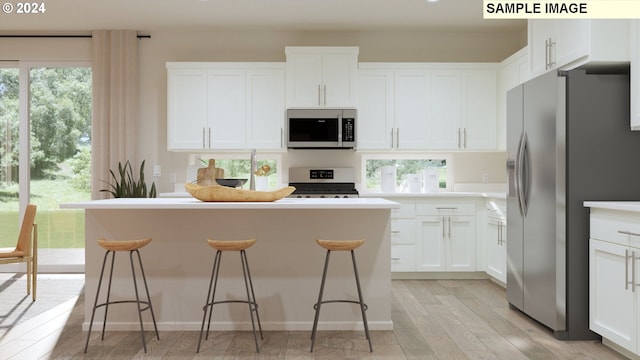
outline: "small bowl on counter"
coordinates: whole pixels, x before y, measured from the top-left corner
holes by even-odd
[[[229,179],[215,179],[215,180],[219,185],[229,187],[238,188],[236,187],[241,187],[246,183],[248,179],[235,178],[235,179],[231,178]]]

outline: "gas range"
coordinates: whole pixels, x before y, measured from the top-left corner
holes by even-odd
[[[289,169],[289,185],[297,188],[289,197],[296,198],[351,198],[358,197],[358,192],[355,186],[355,173],[353,168],[312,167],[293,167]]]

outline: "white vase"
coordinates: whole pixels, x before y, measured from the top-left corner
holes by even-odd
[[[257,176],[255,177],[256,183],[256,188],[255,186],[256,191],[267,191],[268,187],[268,177],[266,176]]]

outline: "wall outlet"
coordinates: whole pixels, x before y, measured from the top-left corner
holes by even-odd
[[[482,176],[482,183],[488,183],[489,181],[489,174],[487,173],[482,173],[481,178]]]
[[[161,166],[159,165],[154,165],[153,168],[153,175],[154,177],[158,177],[161,176]]]

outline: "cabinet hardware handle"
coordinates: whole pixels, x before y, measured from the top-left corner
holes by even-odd
[[[318,84],[318,104],[319,106],[322,105],[321,98],[321,86],[322,85]]]
[[[631,270],[631,288],[632,292],[635,292],[635,286],[636,288],[635,279],[635,264],[636,262],[635,251],[632,251],[631,254],[631,265],[632,263]]]
[[[627,249],[625,249],[625,260],[624,258],[625,266],[625,290],[628,290],[629,281],[628,280],[628,264],[629,250]]]
[[[281,134],[280,134],[281,139],[280,143],[281,141],[281,148],[284,148],[284,130],[281,126]]]
[[[396,128],[396,148],[399,148],[399,128]]]
[[[618,233],[626,235],[635,236],[639,236],[640,238],[640,233],[637,233],[629,231],[623,230],[619,230]]]
[[[442,237],[444,240],[445,236],[445,224],[444,215],[442,218]]]
[[[467,137],[466,128],[463,128],[463,148],[467,149]]]
[[[391,233],[398,234],[402,231],[396,230],[392,230]]]
[[[436,210],[457,210],[457,207],[436,207]]]
[[[203,149],[206,148],[205,137],[205,129],[203,126],[202,131],[202,147]]]
[[[395,141],[394,143],[395,137],[395,129],[397,128],[392,128],[391,131],[391,148],[393,149],[395,146]]]
[[[396,257],[392,257],[391,260],[394,261],[398,261],[402,259]]]
[[[451,238],[451,217],[448,217],[448,236],[450,240]]]
[[[326,107],[327,103],[326,98],[327,100],[326,84],[324,84],[323,87],[324,88],[323,91],[323,102]]]

